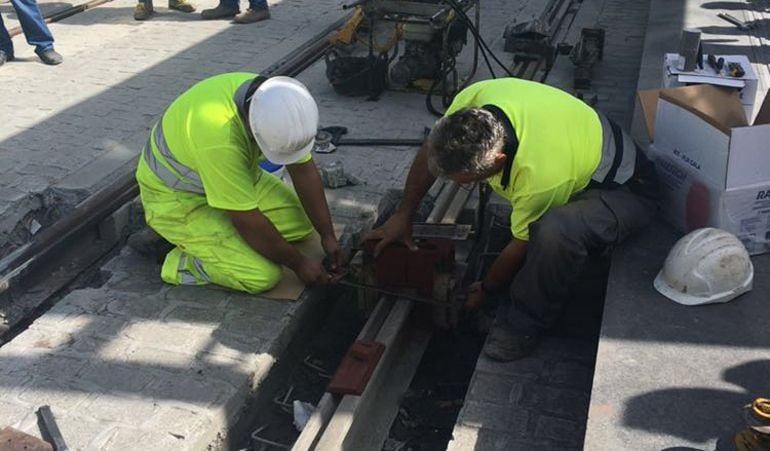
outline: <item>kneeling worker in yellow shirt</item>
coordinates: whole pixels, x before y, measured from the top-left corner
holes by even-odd
[[[402,202],[397,212],[380,228],[372,232],[371,238],[381,238],[375,253],[391,242],[402,241],[413,248],[411,224],[415,209],[438,175],[463,183],[484,181],[511,204],[511,240],[496,259],[483,279],[469,286],[467,305],[479,305],[488,292],[509,290],[511,302],[507,314],[500,315],[483,351],[488,357],[504,361],[514,360],[530,354],[548,330],[556,324],[591,255],[602,254],[648,223],[655,208],[654,168],[625,132],[603,115],[569,94],[544,84],[512,78],[476,82],[459,93],[443,118],[438,121],[410,169]]]
[[[166,256],[162,266],[161,277],[166,283],[199,285],[211,283],[250,293],[264,292],[275,286],[281,278],[281,264],[289,267],[307,284],[328,283],[329,276],[321,262],[303,255],[288,243],[306,239],[315,229],[320,234],[324,251],[334,265],[338,264],[340,248],[334,232],[320,177],[310,154],[318,126],[318,109],[315,101],[304,85],[288,76],[262,77],[252,73],[227,73],[203,80],[179,96],[168,108],[153,129],[142,153],[136,173],[146,220],[150,227],[175,246]],[[274,164],[285,165],[296,191],[259,166],[266,159]]]

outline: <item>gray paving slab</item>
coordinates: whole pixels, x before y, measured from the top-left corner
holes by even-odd
[[[770,320],[767,295],[770,289],[770,254],[754,257],[755,276],[753,291],[729,303],[696,308],[681,306],[658,294],[651,282],[660,269],[668,251],[680,235],[664,224],[658,223],[642,235],[631,241],[615,254],[609,282],[601,338],[598,351],[585,445],[586,450],[620,449],[621,444],[638,443],[634,449],[653,450],[681,447],[709,450],[728,449],[734,434],[743,427],[741,407],[756,397],[765,396],[770,390],[770,340],[765,326]]]
[[[760,325],[769,321],[767,273],[770,269],[770,255],[754,256],[755,275],[753,291],[727,304],[692,308],[680,306],[658,294],[651,285],[670,248],[681,235],[659,221],[651,228],[616,251],[609,279],[586,434],[585,450],[622,449],[633,443],[633,449],[648,450],[675,449],[733,449],[732,438],[742,425],[740,408],[754,397],[766,394],[769,389],[770,362],[767,358],[770,342]],[[639,80],[640,90],[660,87],[662,53],[676,51],[681,27],[698,27],[703,31],[704,51],[728,54],[747,54],[760,78],[760,96],[767,88],[766,9],[760,3],[687,1],[671,2],[652,0]],[[747,35],[715,16],[724,11],[755,25],[755,31]],[[636,137],[644,140],[638,109],[633,120]]]

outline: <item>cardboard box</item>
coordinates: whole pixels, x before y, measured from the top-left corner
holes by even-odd
[[[708,85],[698,85],[689,87],[640,92],[639,96],[651,140],[650,155],[656,163],[662,187],[662,211],[665,218],[683,232],[706,226],[719,227],[736,235],[744,243],[751,254],[770,252],[770,101],[766,98],[753,125],[748,125],[736,92]]]
[[[754,114],[758,87],[758,78],[748,58],[744,55],[715,55],[715,59],[724,58],[726,67],[719,74],[706,63],[707,54],[703,54],[704,68],[690,72],[686,72],[681,69],[683,65],[680,55],[675,53],[667,53],[664,57],[662,86],[667,89],[696,84],[708,84],[736,89],[747,118],[752,118]],[[727,62],[735,62],[740,63],[746,73],[741,77],[731,77],[727,75]]]

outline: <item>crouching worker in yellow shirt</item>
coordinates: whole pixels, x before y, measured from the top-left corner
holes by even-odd
[[[330,279],[321,262],[303,255],[289,243],[306,239],[315,229],[320,234],[324,251],[334,265],[338,264],[340,249],[333,228],[320,177],[310,154],[318,125],[318,107],[305,86],[292,78],[280,76],[268,78],[249,73],[230,73],[215,76],[197,83],[173,102],[153,128],[141,156],[136,173],[146,220],[150,227],[175,246],[166,256],[162,266],[161,277],[166,283],[198,285],[211,283],[250,293],[264,292],[275,286],[281,278],[281,264],[289,267],[307,284],[324,284]],[[259,167],[265,159],[275,164],[285,165],[294,185],[296,192],[276,177]]]

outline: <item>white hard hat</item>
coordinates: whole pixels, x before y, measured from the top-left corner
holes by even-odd
[[[317,104],[305,86],[294,78],[283,76],[275,76],[262,83],[252,96],[248,113],[250,126],[257,144],[264,155],[271,162],[277,164],[292,164],[309,154],[313,147],[318,126],[319,116]]]
[[[684,305],[696,305],[726,302],[752,289],[754,269],[749,255],[742,243],[732,234],[716,228],[703,228],[694,231],[681,238],[670,251],[661,270],[654,281],[654,287],[662,294],[672,300]]]

